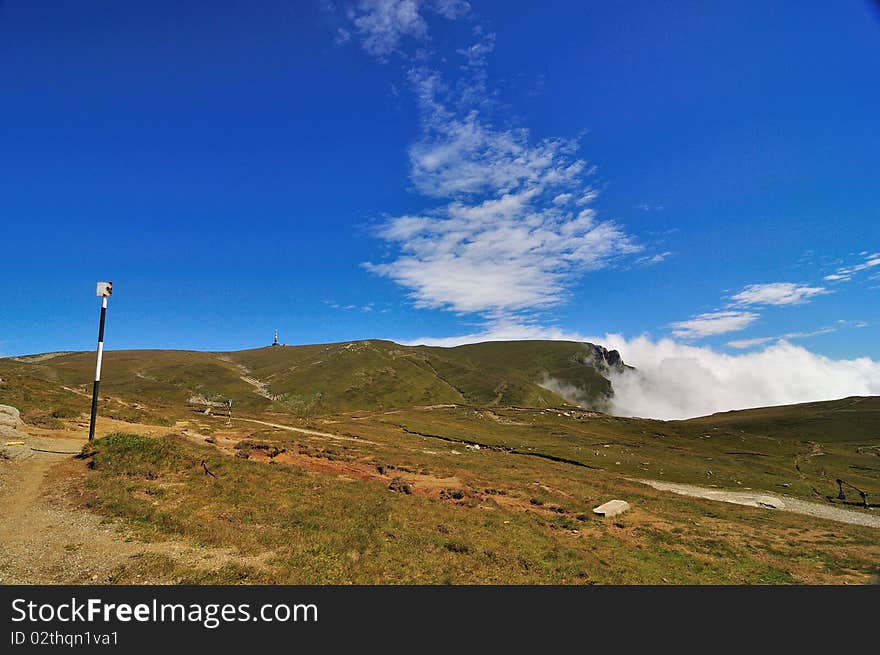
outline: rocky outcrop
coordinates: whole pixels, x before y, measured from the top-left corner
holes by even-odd
[[[24,424],[20,417],[20,413],[18,409],[14,407],[6,405],[0,405],[0,438],[7,439],[19,439],[27,436],[19,430]]]
[[[589,365],[605,376],[613,372],[618,373],[622,373],[633,368],[624,363],[620,354],[617,350],[609,350],[602,346],[586,343],[585,350],[581,363]]]

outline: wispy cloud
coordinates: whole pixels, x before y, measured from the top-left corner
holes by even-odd
[[[372,55],[382,58],[400,49],[406,40],[423,41],[428,37],[428,25],[422,13],[434,13],[449,19],[454,19],[468,12],[471,6],[466,2],[455,0],[361,0],[348,9],[348,17],[361,41],[363,49]],[[349,41],[350,33],[341,27],[338,31],[337,41]]]
[[[422,136],[409,148],[410,178],[417,191],[431,198],[458,198],[483,194],[496,196],[527,188],[538,190],[551,189],[555,191],[551,199],[569,193],[588,202],[596,196],[582,178],[587,170],[585,161],[577,157],[578,142],[574,139],[548,139],[532,142],[526,128],[499,129],[490,124],[476,109],[462,111],[455,106],[459,100],[437,72],[422,68],[410,71],[409,77],[418,101],[423,127]]]
[[[368,53],[379,56],[387,55],[396,50],[404,38],[423,39],[427,33],[427,25],[420,13],[420,3],[416,0],[361,0],[356,7],[352,9],[350,17],[359,36],[363,47]]]
[[[661,263],[674,254],[670,251],[666,251],[659,253],[640,257],[635,260],[635,264],[645,266],[655,265]]]
[[[496,33],[489,33],[475,43],[466,48],[458,49],[456,52],[466,58],[466,65],[472,68],[484,68],[487,64],[487,57],[494,51],[496,38]]]
[[[691,339],[723,334],[741,330],[749,326],[760,317],[757,313],[749,311],[727,310],[701,314],[691,319],[670,324],[675,336],[685,339]]]
[[[805,331],[791,332],[775,337],[759,337],[755,338],[729,341],[724,345],[737,349],[746,349],[772,342],[800,339],[819,336],[836,332],[838,328],[829,326],[810,331]]]
[[[825,287],[785,282],[748,285],[731,297],[731,301],[723,309],[698,315],[688,320],[669,324],[675,336],[687,340],[719,335],[742,330],[750,326],[761,316],[756,309],[761,306],[785,306],[805,304],[817,296],[831,293]],[[727,342],[728,347],[745,348],[763,344],[778,338],[795,337],[794,333],[783,337],[763,337]]]
[[[737,349],[747,349],[779,340],[777,337],[756,337],[756,338],[733,340],[726,343],[726,346]]]
[[[665,208],[660,204],[653,204],[645,202],[641,203],[637,205],[638,210],[639,209],[646,212],[654,212],[661,211]]]
[[[731,298],[737,305],[784,305],[801,304],[818,295],[829,293],[828,289],[821,287],[804,285],[787,282],[776,282],[778,283],[757,284],[749,285]]]
[[[846,282],[852,280],[858,273],[880,266],[880,253],[870,253],[866,251],[859,254],[861,259],[858,263],[838,268],[835,272],[825,276],[824,280],[832,282]]]
[[[841,319],[837,321],[838,326],[846,327],[863,328],[868,327],[869,323],[863,320],[849,320]]]

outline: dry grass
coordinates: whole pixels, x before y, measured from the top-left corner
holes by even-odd
[[[867,581],[876,566],[880,551],[871,529],[831,524],[822,532],[806,517],[705,502],[659,493],[609,474],[535,458],[492,452],[420,457],[397,444],[338,446],[321,458],[316,451],[284,459],[306,445],[281,434],[272,443],[285,453],[258,461],[236,457],[214,446],[171,435],[157,439],[116,433],[96,442],[92,468],[84,468],[85,504],[95,510],[128,519],[145,539],[183,538],[206,547],[230,547],[249,557],[268,554],[259,568],[229,567],[210,573],[175,569],[172,561],[151,561],[143,565],[192,582],[409,584],[416,583],[575,583],[835,583]],[[599,500],[623,496],[633,504],[633,511],[615,519],[599,519],[589,511]],[[454,476],[462,493],[440,493],[422,480]],[[364,467],[380,459],[385,473],[363,478],[347,474],[355,464]],[[389,491],[388,476],[408,481],[413,494]],[[303,458],[325,462],[323,470],[304,465]],[[216,478],[205,474],[200,462],[205,461]],[[395,460],[393,451],[408,452]]]

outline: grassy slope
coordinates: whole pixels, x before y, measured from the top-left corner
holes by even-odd
[[[351,583],[768,583],[864,581],[873,573],[880,551],[874,530],[819,521],[796,515],[701,501],[655,491],[605,471],[582,468],[530,456],[442,445],[381,424],[360,427],[372,442],[317,442],[292,433],[265,431],[259,438],[301,458],[296,465],[237,458],[178,436],[155,439],[114,434],[97,442],[93,468],[75,462],[84,480],[84,494],[73,497],[100,512],[129,519],[149,541],[180,537],[207,546],[233,548],[248,556],[263,555],[263,565],[226,568],[208,576],[175,566],[174,561],[146,562],[115,573],[117,582],[131,581],[133,574],[164,575],[181,582]],[[601,520],[590,508],[612,497],[626,498],[634,508],[622,517]],[[393,474],[413,483],[413,494],[389,492],[387,478]],[[360,479],[352,470],[384,470],[385,479]],[[199,463],[205,460],[216,477],[205,476]],[[443,493],[444,489],[457,490],[459,497]]]
[[[846,442],[880,438],[880,397],[850,397],[839,400],[726,412],[689,420],[683,424],[696,428],[707,426],[757,435],[770,434],[778,438],[815,439]]]
[[[845,405],[854,410],[845,412],[837,425],[821,427],[811,413],[802,417],[800,406],[730,413],[715,423],[713,417],[673,422],[597,416],[570,410],[517,411],[508,409],[452,408],[427,412],[408,410],[371,419],[418,433],[546,454],[636,478],[650,478],[735,489],[764,489],[815,500],[837,493],[836,478],[843,479],[872,494],[872,502],[880,502],[880,411],[880,398],[870,398],[852,406],[854,398],[827,404],[831,408]],[[768,423],[766,413],[774,417]]]

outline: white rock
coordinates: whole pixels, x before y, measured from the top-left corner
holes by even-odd
[[[598,515],[608,517],[612,517],[620,514],[630,509],[630,505],[626,501],[620,500],[611,500],[593,509],[593,512]]]

